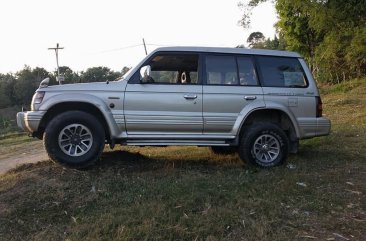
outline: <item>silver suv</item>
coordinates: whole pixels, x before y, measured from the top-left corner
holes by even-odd
[[[330,121],[322,116],[322,104],[316,84],[304,60],[299,54],[291,52],[229,48],[183,47],[157,48],[121,79],[117,81],[102,83],[90,83],[49,86],[47,80],[43,81],[34,95],[30,111],[17,113],[17,121],[20,128],[43,140],[50,159],[68,167],[83,168],[96,162],[107,143],[113,148],[114,144],[144,146],[190,145],[211,147],[214,153],[223,153],[237,151],[241,159],[262,167],[271,167],[282,163],[290,153],[297,153],[300,139],[310,138],[330,134]]]

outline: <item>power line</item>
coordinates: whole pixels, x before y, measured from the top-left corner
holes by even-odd
[[[105,53],[114,52],[122,50],[136,47],[144,45],[142,44],[135,44],[137,45],[132,45],[118,48],[106,50],[95,53],[96,54],[100,54]]]
[[[147,54],[146,46],[150,46],[163,47],[168,47],[173,45],[156,44],[152,43],[145,43],[144,38],[142,44],[138,44],[126,46],[118,48],[111,49],[97,52],[93,53],[94,54],[101,54],[106,53],[115,52],[123,50],[137,47],[142,46],[144,46],[145,50],[145,54]]]
[[[145,45],[152,46],[163,47],[167,47],[172,46],[174,45],[169,45],[157,44],[149,43],[151,44],[147,44]]]

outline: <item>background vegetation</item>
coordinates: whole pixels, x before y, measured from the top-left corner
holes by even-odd
[[[274,39],[265,38],[262,33],[258,32],[252,33],[247,40],[250,47],[256,48],[283,49],[295,51],[301,53],[306,59],[316,78],[319,82],[324,82],[333,84],[352,79],[362,77],[366,75],[366,0],[273,0],[279,19],[275,26],[278,34]],[[250,16],[251,10],[259,4],[269,0],[248,0],[239,4],[243,11],[243,16],[240,22],[243,27],[247,28],[250,24]]]
[[[46,77],[50,77],[50,84],[57,84],[56,81],[57,72],[49,72],[43,68],[37,67],[33,69],[27,66],[26,65],[23,69],[15,73],[0,74],[0,135],[17,130],[15,118],[16,112],[21,110],[22,107],[29,108],[32,97],[35,91],[39,86],[40,82]],[[74,72],[70,67],[62,66],[59,72],[65,76],[64,84],[73,83],[80,83],[101,81],[102,82],[115,80],[120,77],[130,69],[126,66],[120,71],[114,71],[106,67],[93,67],[81,72]]]
[[[50,77],[50,84],[57,84],[56,81],[57,72],[49,72],[43,68],[37,67],[33,69],[27,66],[26,65],[23,69],[15,73],[0,74],[0,109],[13,106],[26,106],[30,104],[33,95],[35,91],[39,86],[40,82],[46,77]],[[120,71],[113,71],[107,67],[93,67],[79,73],[73,71],[70,67],[62,66],[59,72],[65,76],[64,84],[73,83],[95,82],[98,81],[104,82],[108,80],[111,81],[115,80],[120,77],[130,69],[125,67]]]

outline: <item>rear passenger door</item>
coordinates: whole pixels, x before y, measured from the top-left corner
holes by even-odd
[[[203,108],[204,134],[226,134],[231,135],[235,134],[233,128],[235,123],[238,118],[241,111],[248,105],[258,101],[263,102],[263,98],[262,89],[259,84],[253,59],[251,56],[241,55],[236,56],[230,55],[206,55],[204,59],[204,69],[203,74],[204,78],[203,93]]]

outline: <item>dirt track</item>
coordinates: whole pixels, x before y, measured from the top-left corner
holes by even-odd
[[[42,141],[31,141],[33,142],[28,142],[6,146],[0,146],[0,174],[2,174],[9,170],[14,168],[21,164],[28,163],[35,163],[41,161],[48,160],[48,157],[43,147]]]

